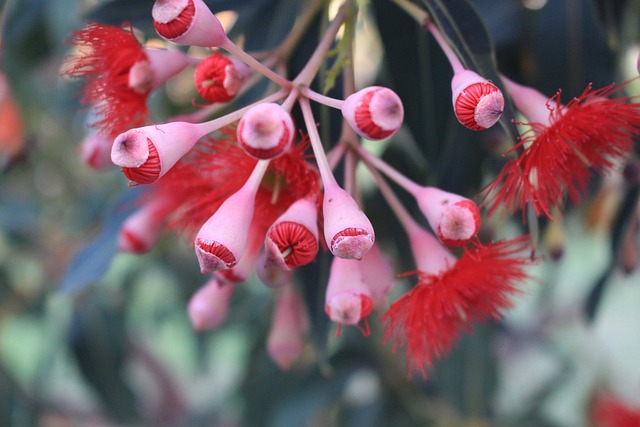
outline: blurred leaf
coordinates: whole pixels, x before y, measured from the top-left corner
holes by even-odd
[[[625,15],[629,2],[629,0],[593,0],[594,5],[600,21],[606,32],[610,47],[617,48],[619,43],[619,41],[621,22]]]
[[[100,234],[91,242],[76,253],[60,285],[60,291],[67,294],[77,292],[98,281],[107,270],[113,258],[117,252],[117,245],[118,233],[123,222],[133,211],[136,206],[135,201],[142,190],[137,188],[127,190],[115,205],[105,212],[105,219]]]

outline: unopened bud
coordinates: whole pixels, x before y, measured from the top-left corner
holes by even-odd
[[[220,22],[202,0],[156,0],[152,9],[152,15],[154,22],[154,26],[159,35],[170,41],[178,44],[211,47],[219,46],[225,43],[227,36]]]
[[[212,103],[227,102],[234,98],[242,86],[248,75],[248,68],[245,64],[241,63],[218,52],[214,53],[201,61],[197,66],[194,74],[195,86],[200,96],[207,101]]]
[[[472,130],[481,130],[486,129],[494,125],[500,118],[504,109],[504,99],[502,93],[499,88],[476,73],[469,70],[465,70],[455,74],[452,80],[452,97],[454,112],[458,121],[466,127]]]
[[[363,89],[351,95],[346,99],[342,108],[342,114],[354,131],[364,138],[371,140],[379,140],[387,138],[393,135],[402,125],[404,118],[404,111],[402,102],[398,95],[390,89],[385,87],[374,86]]]
[[[295,134],[295,126],[289,112],[279,105],[274,103],[262,103],[250,108],[243,116],[238,125],[237,130],[237,139],[239,144],[247,154],[255,158],[263,160],[276,158],[285,153],[290,147],[293,141]]]

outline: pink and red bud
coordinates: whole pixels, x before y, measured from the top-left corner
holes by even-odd
[[[387,138],[393,135],[402,125],[404,118],[404,110],[402,102],[398,95],[390,89],[385,87],[373,86],[362,89],[346,98],[342,107],[342,114],[353,130],[363,137],[370,140],[379,140]]]
[[[300,199],[292,204],[283,215],[277,219],[267,232],[265,240],[265,247],[266,255],[265,262],[266,266],[276,266],[283,269],[292,269],[309,263],[315,259],[319,248],[318,241],[317,210],[316,203],[310,199]]]
[[[165,198],[150,200],[126,219],[121,227],[118,239],[118,247],[120,251],[139,254],[148,252],[155,244],[162,233],[165,219],[170,212],[171,206]]]
[[[147,184],[152,183],[165,174],[192,148],[203,135],[202,128],[198,125],[185,122],[172,122],[164,124],[147,126],[130,130],[118,135],[114,141],[111,152],[111,158],[114,164],[121,166],[124,174],[131,181],[138,184]]]
[[[420,187],[415,195],[420,209],[427,219],[431,227],[442,242],[448,246],[456,247],[464,245],[477,236],[481,221],[479,208],[474,202],[467,198],[432,187]]]
[[[231,298],[233,293],[234,285],[223,283],[213,276],[207,283],[197,290],[190,300],[188,306],[188,314],[191,322],[194,329],[198,331],[210,330],[218,328],[226,319]]]
[[[249,69],[245,64],[218,52],[214,53],[201,61],[196,67],[194,75],[195,85],[200,96],[205,100],[212,103],[223,102],[227,102],[233,99],[241,88],[249,73]]]
[[[195,237],[194,246],[202,274],[234,267],[243,255],[246,248],[255,205],[255,195],[269,162],[258,162],[252,174],[241,188],[224,201],[217,210],[203,225]]]
[[[102,132],[90,132],[81,142],[79,147],[80,157],[86,165],[95,170],[104,170],[114,166],[111,160],[111,149],[114,141]]]
[[[152,15],[154,22],[154,26],[159,35],[172,42],[179,44],[206,47],[222,46],[228,39],[221,23],[202,0],[156,0],[152,9]]]
[[[452,91],[452,99],[454,112],[458,121],[466,127],[472,130],[481,130],[486,129],[494,125],[500,118],[504,109],[504,99],[502,93],[499,88],[473,71],[468,70],[464,70],[459,72],[455,73],[451,83]]]
[[[278,293],[274,309],[270,331],[267,340],[267,349],[269,354],[282,370],[288,370],[295,361],[299,359],[302,354],[304,345],[304,337],[309,328],[309,321],[304,302],[298,292],[291,286],[287,286]]]
[[[286,268],[282,268],[272,264],[269,264],[266,259],[266,254],[264,251],[259,258],[256,269],[256,275],[261,282],[268,287],[273,288],[281,288],[291,283],[293,276],[293,270]]]
[[[327,314],[332,320],[340,325],[356,325],[362,320],[366,320],[372,309],[373,305],[371,293],[364,280],[359,262],[335,257],[332,262],[325,299],[325,310]],[[366,326],[362,333],[368,334],[368,328]]]
[[[392,261],[386,256],[381,251],[378,244],[374,244],[364,257],[362,258],[360,266],[362,275],[365,282],[371,293],[374,308],[378,310],[383,310],[386,305],[386,297],[392,288],[395,275]]]
[[[237,139],[239,144],[248,155],[261,160],[272,159],[280,156],[286,152],[291,146],[295,135],[295,126],[289,112],[279,105],[274,103],[262,103],[250,108],[243,116],[238,125],[237,130]]]
[[[361,260],[375,242],[375,233],[370,221],[351,196],[336,184],[326,186],[324,193],[323,207],[325,240],[329,249],[335,256],[340,258]]]

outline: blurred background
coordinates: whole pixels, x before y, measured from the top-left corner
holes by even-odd
[[[116,240],[119,227],[141,189],[129,189],[119,169],[93,171],[83,160],[79,146],[87,131],[87,113],[78,102],[79,83],[60,77],[71,32],[92,21],[116,25],[129,21],[145,38],[155,37],[150,21],[151,0],[8,0],[1,2],[0,79],[0,426],[109,426],[132,425],[203,426],[602,426],[592,414],[599,397],[608,396],[615,403],[640,412],[640,299],[638,179],[638,160],[594,184],[583,202],[552,223],[540,222],[539,258],[530,281],[503,322],[480,325],[435,366],[428,379],[406,377],[404,356],[381,344],[381,324],[372,318],[372,336],[364,337],[356,328],[345,328],[339,338],[322,313],[328,256],[298,276],[310,309],[312,329],[302,357],[285,373],[269,357],[265,348],[274,294],[254,278],[236,289],[225,323],[215,331],[196,333],[185,311],[190,297],[204,282],[189,243],[168,233],[148,255],[117,254]],[[500,156],[506,143],[501,129],[475,134],[460,127],[449,110],[451,67],[428,35],[391,1],[360,1],[357,70],[360,84],[384,83],[400,93],[408,118],[400,140],[385,148],[384,157],[416,180],[473,197],[505,161]],[[562,87],[564,100],[579,95],[591,81],[596,88],[636,77],[640,35],[640,0],[471,0],[494,44],[500,71],[551,96]],[[298,0],[206,1],[214,11],[227,11],[232,38],[241,37],[248,51],[262,51],[278,46],[308,2]],[[191,108],[190,75],[150,97],[151,112],[158,118]],[[406,245],[393,246],[395,221],[374,193],[365,201],[377,210],[371,222],[380,225],[380,241],[397,255],[397,274],[412,268]],[[488,236],[526,233],[519,214],[513,218],[486,220]],[[290,70],[300,69],[317,40],[317,32],[308,32],[291,59]],[[413,282],[398,278],[391,302]],[[639,95],[635,82],[624,90]]]

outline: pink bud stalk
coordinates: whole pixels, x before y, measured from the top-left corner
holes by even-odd
[[[294,362],[300,358],[302,354],[304,345],[304,338],[309,328],[309,321],[304,302],[299,294],[292,285],[285,287],[278,293],[274,308],[271,326],[267,341],[267,349],[270,356],[278,365],[283,370],[289,370]]]
[[[111,152],[111,158],[114,164],[122,167],[125,175],[134,185],[152,183],[168,172],[202,137],[223,127],[239,119],[247,111],[254,106],[264,102],[270,102],[281,98],[287,93],[283,90],[255,103],[213,120],[201,123],[191,123],[178,121],[132,129],[119,135],[115,140]]]
[[[455,247],[462,246],[477,236],[481,223],[479,206],[471,200],[453,193],[447,192],[434,187],[417,187],[413,192],[420,209],[427,219],[431,227],[441,241],[448,246]]]
[[[295,126],[289,112],[277,103],[263,103],[252,107],[244,114],[237,127],[237,140],[242,149],[249,155],[257,159],[262,160],[277,158],[284,154],[291,146],[293,142],[295,134]]]
[[[194,243],[196,253],[202,274],[232,267],[236,265],[244,253],[246,248],[250,225],[253,215],[256,194],[263,176],[270,161],[259,161],[245,184],[235,193],[225,200],[215,213],[205,223],[197,234]]]
[[[293,203],[274,223],[267,232],[265,240],[265,267],[275,266],[286,270],[298,267],[309,263],[315,259],[319,248],[318,241],[317,208],[315,201],[304,198]]]
[[[539,123],[549,127],[550,124],[550,117],[549,98],[534,88],[518,84],[507,78],[502,76],[507,91],[512,98],[517,109],[526,119],[530,123]]]
[[[276,289],[277,288],[281,288],[291,283],[293,276],[293,270],[288,268],[281,268],[276,265],[270,264],[267,261],[265,252],[263,252],[258,259],[256,270],[256,274],[258,278],[265,286]]]
[[[393,287],[394,276],[395,277],[393,264],[390,258],[384,255],[376,242],[363,258],[360,264],[363,279],[370,291],[374,309],[383,311],[386,307],[386,297]]]
[[[148,252],[155,244],[162,233],[165,220],[172,206],[168,198],[157,198],[148,202],[127,218],[121,227],[118,239],[118,247],[121,252],[126,252],[140,254]]]
[[[403,105],[398,95],[387,87],[371,86],[363,89],[347,97],[341,109],[344,118],[354,131],[364,138],[371,140],[380,140],[388,138],[397,132],[403,123],[404,115],[404,110]]]
[[[375,242],[375,233],[369,220],[353,198],[338,185],[332,172],[321,143],[308,99],[303,96],[300,100],[300,104],[309,135],[309,139],[317,162],[324,188],[323,212],[324,220],[324,230],[325,240],[330,251],[336,256],[349,259],[361,259]]]
[[[90,132],[81,142],[79,147],[80,157],[86,165],[95,170],[105,170],[113,167],[110,156],[113,140],[102,132]]]
[[[452,92],[452,101],[456,117],[461,124],[472,130],[482,130],[493,126],[500,118],[504,109],[504,98],[499,88],[473,71],[465,69],[463,65],[436,25],[431,20],[427,26],[447,57],[455,74],[451,82]]]
[[[365,326],[362,330],[363,334],[368,335],[369,330],[366,318],[371,312],[373,305],[371,292],[364,280],[360,266],[360,264],[354,261],[335,257],[332,262],[325,299],[325,310],[330,319],[340,325],[357,325],[361,320],[365,320]],[[340,328],[336,333],[340,334]]]
[[[207,283],[197,290],[190,300],[188,306],[188,314],[194,329],[198,331],[212,330],[217,328],[226,320],[230,302],[233,293],[234,285],[223,283],[214,276],[206,282]]]

